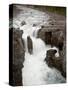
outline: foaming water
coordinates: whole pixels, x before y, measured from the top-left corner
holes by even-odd
[[[25,59],[23,71],[23,85],[43,85],[48,84],[61,83],[65,82],[65,79],[62,77],[60,72],[54,68],[51,69],[51,67],[50,69],[46,63],[45,61],[44,63],[44,58],[45,60],[47,50],[52,49],[56,49],[56,50],[58,49],[54,47],[54,48],[49,47],[51,46],[46,46],[42,40],[40,39],[32,38],[33,46],[33,53],[31,56],[27,51],[25,54]]]
[[[14,18],[14,24],[13,24],[16,28],[18,24],[19,27],[21,31],[22,29],[23,31],[22,39],[23,38],[25,42],[25,48],[26,50],[25,55],[24,68],[22,69],[22,73],[23,81],[22,79],[23,85],[41,85],[48,84],[61,83],[65,82],[65,80],[62,76],[60,72],[54,68],[51,69],[46,63],[46,61],[44,62],[45,57],[46,59],[46,54],[47,50],[51,49],[55,49],[57,50],[56,57],[60,56],[59,55],[58,50],[56,47],[51,48],[51,46],[50,45],[46,45],[40,38],[37,38],[37,35],[39,28],[40,30],[42,25],[47,25],[49,17],[47,14],[40,11],[24,7],[23,8],[24,11],[21,12],[15,20]],[[27,36],[31,36],[30,37],[32,41],[33,47],[33,53],[31,54],[29,54],[27,46]],[[23,20],[27,23],[26,24],[22,26],[20,24],[21,20],[22,22]],[[19,6],[17,7],[22,9],[22,7]],[[33,24],[35,24],[37,25],[33,27]]]

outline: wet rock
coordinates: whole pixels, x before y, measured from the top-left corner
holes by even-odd
[[[41,38],[45,43],[45,30],[44,32],[42,28],[40,29],[39,29],[38,33],[37,38]]]
[[[22,38],[23,31],[21,30],[17,30],[13,29],[13,45],[14,55],[13,53],[14,57],[13,64],[14,64],[18,65],[23,63],[24,61],[24,51],[25,53],[24,48],[24,42]]]
[[[53,58],[55,57],[55,53],[58,51],[51,49],[47,51],[46,57],[45,61],[46,61],[49,67],[53,67],[54,62]]]
[[[31,55],[33,51],[33,46],[32,41],[29,35],[27,38],[27,43],[28,51]]]
[[[11,72],[12,76],[11,78],[13,79],[12,79],[10,84],[12,84],[13,86],[20,86],[24,84],[22,83],[22,68],[23,68],[23,63],[25,59],[24,59],[24,56],[25,56],[25,50],[24,50],[24,42],[22,38],[23,31],[18,29],[15,29],[15,28],[11,28],[10,32],[12,32],[12,41],[11,41],[12,42],[11,45],[12,45],[12,48],[11,49],[12,49],[12,56],[13,58],[12,59],[11,58],[9,62],[10,62],[10,65],[11,67],[10,67],[10,72]],[[12,64],[12,67],[11,64]],[[11,34],[11,33],[10,33]],[[11,76],[11,75],[10,76]]]
[[[51,44],[51,42],[52,32],[45,32],[45,40],[46,44]]]
[[[64,41],[64,35],[63,31],[57,30],[59,31],[52,32],[51,43],[51,45],[56,46],[60,49],[58,50],[62,50]]]
[[[40,28],[38,32],[37,38],[41,38],[45,43],[46,44],[51,44],[52,31],[51,30],[47,30],[49,29],[44,27],[46,26],[41,26],[41,30]]]
[[[38,32],[38,38],[41,38],[45,43],[46,44],[51,44],[51,42],[52,32],[50,31],[46,31],[42,29],[41,28]]]
[[[51,44],[52,46],[56,46],[57,47],[61,50],[62,50],[64,42],[64,32],[63,31],[58,29],[59,30],[53,30],[53,31],[49,29],[43,29],[41,28],[38,32],[38,38],[41,38],[45,43],[46,44]]]
[[[49,67],[51,68],[55,68],[60,71],[62,75],[66,78],[66,74],[63,69],[63,60],[61,56],[57,57],[55,57],[55,55],[57,51],[52,49],[50,49],[49,51],[48,49],[45,60]]]
[[[14,87],[15,86],[22,86],[23,85],[22,78],[22,66],[20,65],[21,66],[16,65],[13,65],[13,83],[12,81]]]
[[[62,50],[59,50],[60,57],[62,58],[62,64],[63,64],[63,71],[64,72],[63,75],[66,77],[66,43],[64,42],[64,44]],[[65,41],[65,40],[64,40]]]
[[[25,25],[26,23],[27,22],[23,21],[21,22],[21,26]]]
[[[33,27],[37,26],[37,24],[33,24]]]

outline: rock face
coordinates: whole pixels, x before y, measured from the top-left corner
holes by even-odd
[[[45,60],[49,67],[54,68],[55,68],[60,71],[62,75],[66,78],[66,73],[64,72],[63,65],[64,64],[63,60],[61,56],[57,57],[55,57],[55,55],[57,51],[52,49],[50,49],[49,51],[48,49]]]
[[[27,38],[27,43],[28,51],[31,55],[33,52],[33,46],[32,41],[29,35]]]
[[[21,30],[15,29],[15,28],[11,28],[10,32],[12,32],[12,41],[11,41],[12,43],[11,44],[12,44],[12,48],[11,49],[14,49],[12,50],[12,60],[10,59],[9,63],[10,62],[10,64],[12,63],[12,66],[10,65],[12,67],[12,77],[11,77],[12,79],[11,81],[10,84],[12,84],[13,86],[20,86],[24,84],[22,83],[22,68],[23,68],[24,56],[25,56],[25,50],[24,50],[24,42],[22,38],[23,31],[20,31]],[[10,70],[11,71],[11,70]],[[11,75],[10,76],[11,76]]]
[[[46,32],[45,35],[45,40],[46,44],[50,44],[51,42],[52,32]]]
[[[22,38],[23,31],[21,30],[14,30],[13,28],[13,50],[14,52],[13,53],[14,57],[13,64],[18,65],[23,63],[24,61],[24,42]]]
[[[49,51],[48,49],[45,60],[47,63],[49,67],[53,67],[54,62],[55,54],[57,51],[55,50],[50,49]]]
[[[43,30],[43,28],[39,30],[38,34],[38,38],[41,38],[45,43],[46,44],[51,44],[52,46],[56,46],[57,47],[61,50],[62,50],[65,36],[65,34],[63,30],[59,30],[57,29],[53,30],[53,28],[51,31],[50,27],[48,30],[48,28],[44,28]]]
[[[62,50],[63,49],[64,39],[64,32],[59,30],[58,31],[52,32],[51,43],[51,45],[55,46],[59,48],[59,50]]]

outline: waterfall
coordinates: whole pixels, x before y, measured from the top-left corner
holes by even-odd
[[[19,25],[17,26],[19,26],[20,30],[24,30],[23,31],[22,39],[23,38],[25,42],[25,48],[26,50],[25,55],[24,68],[22,70],[22,75],[23,79],[22,81],[24,86],[27,85],[41,85],[58,83],[65,82],[65,80],[62,76],[60,72],[54,68],[51,69],[46,63],[46,61],[44,62],[45,57],[46,59],[46,54],[47,50],[51,49],[56,49],[57,51],[56,56],[60,55],[58,53],[58,48],[55,47],[51,48],[51,46],[50,45],[46,45],[40,38],[37,38],[37,35],[39,28],[40,30],[42,25],[47,25],[49,17],[47,14],[41,11],[35,10],[30,8],[24,7],[23,6],[23,11],[21,12],[17,18],[17,19],[14,20],[14,24],[16,28],[16,21],[18,25],[19,24],[19,23],[24,20],[26,23],[25,25],[21,26]],[[31,39],[33,44],[33,52],[31,55],[28,51],[27,42],[27,36],[30,36]],[[35,24],[37,25],[33,27],[33,24]],[[18,23],[17,20],[21,21]],[[18,8],[20,8],[19,6]],[[24,14],[23,12],[24,10]],[[46,22],[43,22],[44,21]]]
[[[45,44],[40,38],[36,38],[35,35],[31,34],[34,32],[37,33],[34,31],[28,34],[28,35],[24,32],[26,35],[31,37],[33,45],[33,54],[30,55],[27,51],[26,49],[25,56],[25,58],[24,67],[22,71],[23,73],[22,77],[23,75],[23,85],[43,85],[51,83],[51,84],[54,83],[60,83],[65,81],[66,80],[62,77],[60,72],[54,68],[53,69],[49,68],[47,64],[46,63],[45,61],[44,63],[44,58],[45,60],[47,50],[52,49],[56,49],[57,51],[59,50],[55,47],[51,48],[51,46],[49,45],[45,45]],[[25,40],[26,42],[26,39]]]

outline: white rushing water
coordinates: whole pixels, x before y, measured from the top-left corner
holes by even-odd
[[[57,51],[59,50],[55,47],[51,48],[51,46],[49,45],[45,45],[43,41],[39,38],[37,38],[37,34],[38,30],[42,27],[40,26],[45,24],[46,26],[48,23],[49,16],[46,13],[36,10],[24,7],[23,6],[24,13],[22,12],[18,15],[17,19],[14,20],[14,26],[18,24],[18,25],[20,28],[21,31],[22,29],[24,33],[23,34],[22,38],[23,38],[25,42],[25,46],[26,50],[25,55],[24,68],[22,69],[23,85],[43,85],[47,84],[58,83],[65,82],[65,79],[62,77],[60,72],[54,68],[51,69],[46,63],[45,61],[44,63],[44,58],[45,60],[47,50],[51,49],[56,49]],[[27,36],[30,36],[31,40],[32,38],[33,48],[33,52],[31,55],[28,51],[27,44]],[[18,22],[21,22],[23,19],[26,23],[25,25],[21,26],[20,26]],[[34,27],[31,25],[35,24],[38,26],[34,26]],[[55,54],[58,55],[58,54],[59,53]],[[17,7],[20,8],[22,7]]]

